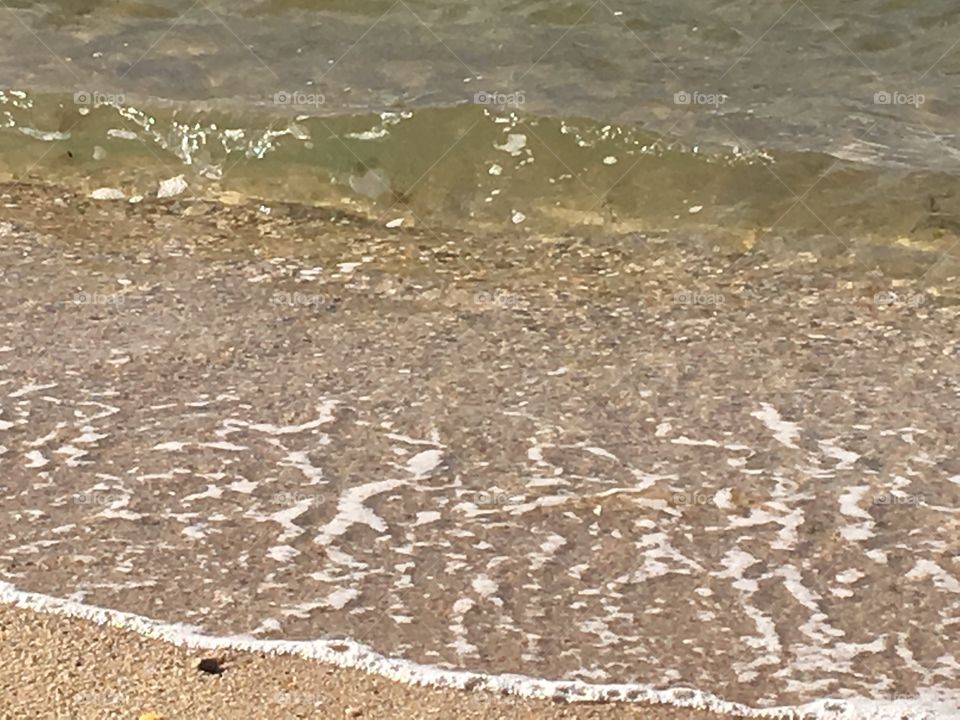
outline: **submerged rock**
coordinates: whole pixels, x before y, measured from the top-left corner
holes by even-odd
[[[157,194],[158,199],[173,197],[181,194],[188,189],[188,184],[182,175],[180,175],[160,182]]]
[[[91,198],[97,200],[123,200],[127,198],[121,190],[114,188],[108,188],[99,188],[93,191],[90,195]]]
[[[349,185],[354,191],[371,199],[375,199],[381,196],[392,192],[389,179],[384,171],[379,169],[369,170],[361,176],[355,175],[351,175],[349,179]]]

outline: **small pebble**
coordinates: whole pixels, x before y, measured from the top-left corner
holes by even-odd
[[[98,188],[91,193],[90,198],[98,200],[124,200],[126,197],[124,193],[118,189],[114,188]]]
[[[160,182],[157,197],[161,199],[175,196],[181,194],[188,189],[188,185],[183,176],[183,174]]]
[[[219,659],[214,658],[204,658],[197,664],[197,669],[205,673],[217,675],[223,675],[224,669]]]

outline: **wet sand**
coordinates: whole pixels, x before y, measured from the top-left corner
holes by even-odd
[[[707,720],[718,715],[661,706],[614,705],[574,705],[403,685],[357,671],[334,668],[297,658],[235,652],[222,655],[224,674],[217,676],[200,672],[196,666],[205,656],[129,632],[84,621],[0,606],[0,720],[48,719],[93,720],[135,720],[152,711],[162,720],[220,720],[227,717],[248,720],[274,720],[298,718],[348,718],[421,720],[457,717],[472,720]]]
[[[0,303],[0,461],[3,465],[0,578],[21,588],[228,634],[249,633],[263,639],[353,638],[389,655],[433,666],[596,683],[638,683],[655,691],[691,686],[754,707],[807,703],[825,697],[899,699],[925,709],[930,688],[957,693],[958,521],[956,258],[893,246],[848,246],[837,238],[675,237],[651,230],[626,233],[578,228],[559,236],[477,234],[433,228],[393,231],[342,212],[294,205],[197,201],[94,202],[65,191],[21,184],[3,189]]]

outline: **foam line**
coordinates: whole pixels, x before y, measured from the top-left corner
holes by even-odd
[[[162,640],[177,646],[206,650],[233,650],[297,656],[340,667],[372,673],[393,681],[422,686],[463,690],[479,690],[528,698],[580,702],[609,701],[668,705],[750,718],[790,718],[807,717],[818,720],[960,720],[960,696],[944,691],[942,698],[874,700],[864,698],[819,700],[799,706],[756,708],[725,700],[705,691],[683,687],[660,690],[641,684],[594,684],[577,681],[555,681],[515,674],[497,674],[445,669],[382,655],[365,645],[348,639],[321,639],[305,641],[270,640],[243,636],[210,636],[191,626],[161,622],[142,616],[17,589],[14,585],[0,580],[0,602],[29,610],[85,620],[134,632],[142,636]]]

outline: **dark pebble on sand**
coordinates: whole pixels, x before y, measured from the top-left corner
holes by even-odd
[[[204,658],[198,664],[197,669],[207,674],[222,675],[224,671],[224,669],[219,660],[215,658]]]

